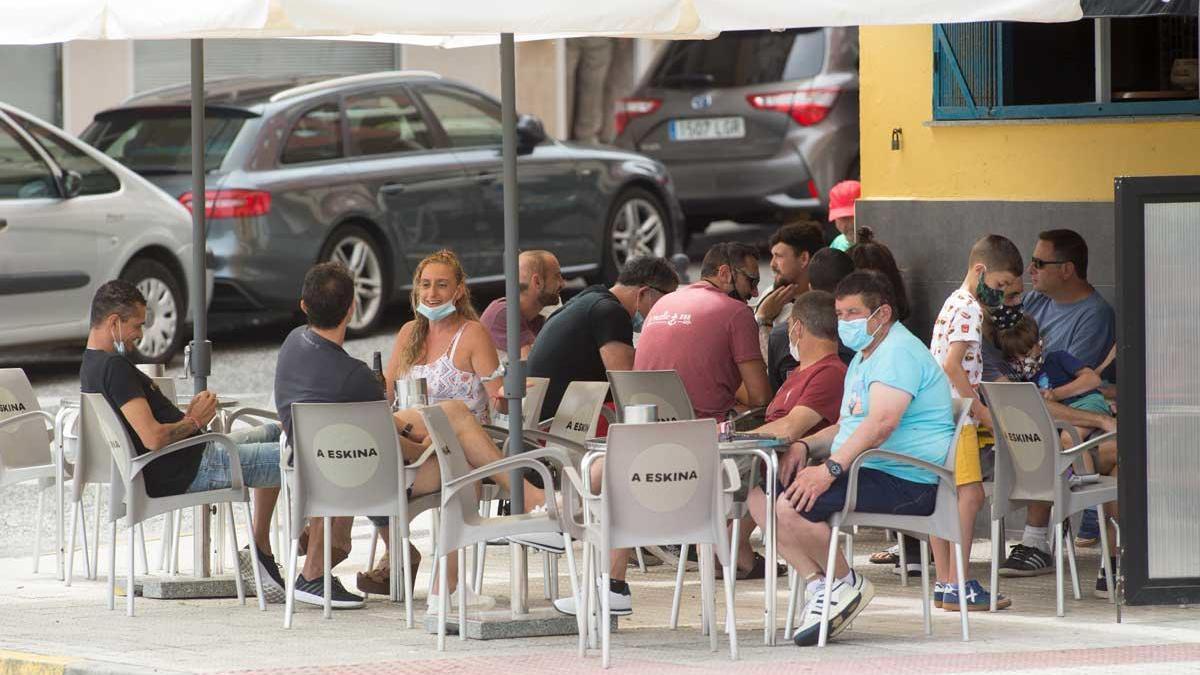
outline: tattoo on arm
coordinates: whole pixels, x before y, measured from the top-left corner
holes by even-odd
[[[178,422],[164,426],[165,430],[165,442],[163,447],[186,439],[198,432],[196,424],[190,418],[186,418]]]

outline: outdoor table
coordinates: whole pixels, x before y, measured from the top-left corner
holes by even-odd
[[[790,442],[773,436],[740,432],[718,440],[718,450],[722,459],[746,456],[756,456],[763,460],[766,469],[767,521],[764,534],[767,564],[765,579],[765,606],[764,643],[773,646],[776,641],[776,609],[777,581],[776,568],[777,554],[775,509],[778,463],[777,454],[785,451],[790,447]],[[593,438],[585,441],[584,446],[590,452],[605,452],[607,448],[607,438]],[[756,470],[751,470],[751,488]]]

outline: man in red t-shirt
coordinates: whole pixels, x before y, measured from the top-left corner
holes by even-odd
[[[736,395],[740,387],[745,386],[749,405],[756,407],[769,402],[770,391],[753,312],[746,302],[756,295],[759,278],[757,252],[753,247],[736,242],[718,244],[709,249],[702,263],[700,280],[662,298],[644,322],[635,357],[634,370],[674,370],[678,372],[698,417],[710,417],[722,421],[737,402]]]
[[[832,294],[822,291],[808,291],[795,301],[787,326],[790,350],[799,364],[789,375],[767,408],[766,423],[754,431],[795,441],[837,422],[847,368],[838,356],[837,318]]]

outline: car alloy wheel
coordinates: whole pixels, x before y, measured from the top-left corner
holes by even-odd
[[[354,279],[354,310],[348,327],[352,331],[360,331],[372,325],[382,310],[383,298],[383,272],[379,256],[374,243],[357,234],[348,234],[340,239],[331,249],[328,260],[342,264],[350,271]]]
[[[143,328],[143,335],[137,346],[139,354],[145,359],[156,362],[162,359],[172,349],[181,325],[177,300],[171,287],[163,280],[156,277],[145,277],[135,284],[146,300],[146,321]]]
[[[611,254],[616,267],[620,268],[631,258],[646,256],[666,256],[668,245],[667,229],[664,219],[664,215],[656,205],[647,199],[634,196],[621,203],[614,213],[611,228]]]

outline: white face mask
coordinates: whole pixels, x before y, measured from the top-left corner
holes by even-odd
[[[123,331],[118,322],[118,331],[119,335],[113,335],[115,349],[116,353],[121,356],[126,356],[126,346],[123,340]]]
[[[800,353],[799,348],[797,343],[792,340],[792,335],[790,330],[788,335],[789,345],[789,352],[792,358],[798,363],[800,362]]]

